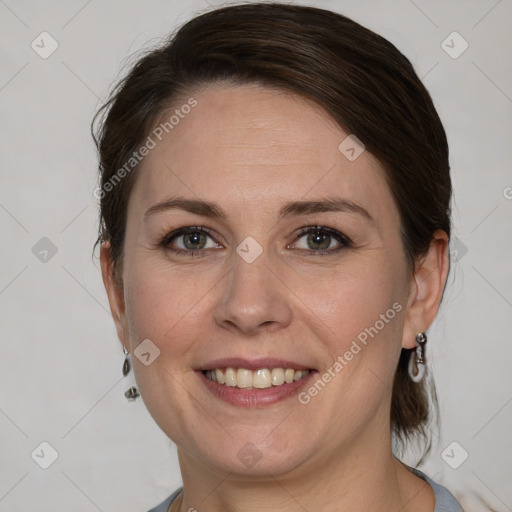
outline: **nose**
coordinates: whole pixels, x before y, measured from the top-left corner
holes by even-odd
[[[232,268],[223,281],[224,285],[218,302],[213,311],[215,322],[220,326],[227,329],[248,335],[255,335],[261,332],[272,332],[286,327],[290,324],[292,317],[292,311],[288,289],[278,275],[278,270],[270,268],[269,259],[265,251],[254,261],[249,263],[237,254],[233,254]]]

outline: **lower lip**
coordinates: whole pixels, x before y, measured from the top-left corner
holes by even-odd
[[[220,399],[231,404],[238,406],[251,408],[264,407],[281,401],[297,394],[302,387],[306,386],[317,372],[312,369],[308,375],[297,381],[267,388],[259,389],[258,388],[246,389],[224,385],[208,379],[200,369],[197,373],[210,392]]]

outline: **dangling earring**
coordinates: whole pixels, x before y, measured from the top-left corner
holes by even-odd
[[[418,383],[424,378],[426,360],[425,353],[425,345],[427,341],[427,335],[423,332],[419,332],[416,336],[416,340],[418,344],[415,351],[411,352],[408,367],[408,372],[410,377],[413,382]],[[417,373],[414,375],[414,366],[416,366]]]
[[[130,372],[131,366],[130,358],[130,354],[123,344],[123,349],[125,356],[125,360],[123,364],[122,372],[124,377]],[[132,385],[125,393],[125,397],[130,401],[134,401],[140,394],[136,387]]]
[[[123,350],[126,357],[123,365],[123,376],[125,376],[130,372],[131,366],[129,356],[130,355],[126,348],[125,348],[123,344]]]

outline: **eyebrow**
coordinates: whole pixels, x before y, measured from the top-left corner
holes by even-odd
[[[355,213],[359,214],[374,224],[375,221],[365,208],[358,204],[348,199],[336,197],[331,197],[325,199],[306,201],[300,201],[288,202],[281,207],[279,214],[279,220],[294,215],[305,215],[324,212],[340,212]],[[211,218],[226,219],[227,215],[225,211],[215,203],[201,200],[178,198],[170,198],[152,206],[144,213],[144,219],[146,219],[151,215],[173,209],[181,209],[194,214]]]

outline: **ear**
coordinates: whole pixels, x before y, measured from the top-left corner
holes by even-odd
[[[100,251],[100,259],[103,282],[107,293],[111,312],[115,325],[118,337],[121,343],[131,352],[126,321],[124,294],[123,286],[115,280],[113,272],[113,267],[112,263],[110,242],[103,242]]]
[[[444,230],[436,230],[433,235],[428,252],[417,265],[414,277],[411,281],[407,310],[403,334],[402,347],[409,349],[417,347],[416,337],[418,332],[425,332],[433,322],[438,312],[445,286],[449,270],[449,238]]]

